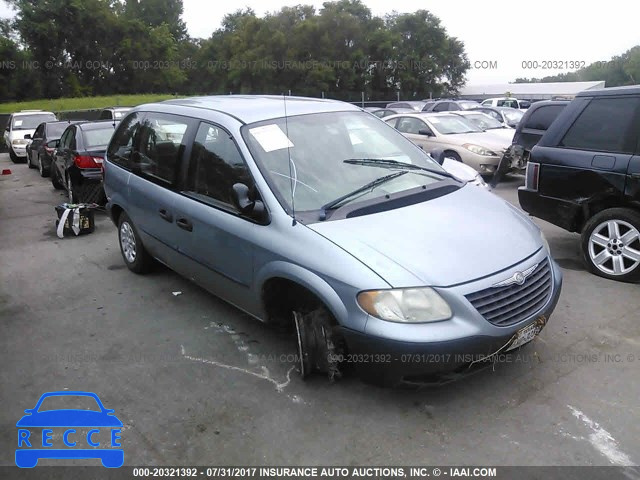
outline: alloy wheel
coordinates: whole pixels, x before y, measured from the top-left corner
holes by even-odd
[[[591,260],[596,267],[605,274],[617,276],[624,275],[636,269],[640,263],[640,233],[637,228],[625,221],[619,220],[608,220],[598,225],[593,231],[589,239],[588,252]]]
[[[128,263],[133,263],[136,259],[136,242],[135,235],[132,228],[130,224],[126,222],[123,222],[120,227],[120,241],[122,249],[124,256]]]

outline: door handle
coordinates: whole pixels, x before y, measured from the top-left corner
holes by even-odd
[[[158,212],[160,217],[164,219],[166,221],[172,223],[173,219],[173,217],[170,212],[169,212],[165,209],[160,209]]]
[[[191,222],[185,218],[181,218],[176,221],[176,225],[180,228],[189,232],[193,231],[193,226]]]

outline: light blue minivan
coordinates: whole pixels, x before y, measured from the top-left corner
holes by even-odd
[[[424,152],[384,122],[354,106],[341,102],[307,98],[258,96],[217,96],[168,101],[136,107],[122,120],[109,145],[104,166],[104,182],[110,215],[118,228],[119,242],[126,265],[137,274],[147,271],[157,260],[259,320],[292,326],[303,377],[317,370],[335,379],[347,364],[355,364],[362,377],[389,385],[430,383],[466,372],[494,355],[518,348],[532,340],[546,324],[560,296],[562,277],[541,230],[516,208],[491,193],[455,178]]]

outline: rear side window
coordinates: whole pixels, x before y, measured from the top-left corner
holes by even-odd
[[[253,181],[249,171],[235,143],[226,131],[213,125],[202,123],[197,132],[192,151],[189,166],[186,189],[186,193],[199,199],[221,204],[227,207],[233,207],[233,184],[242,183],[249,187],[253,187]]]
[[[436,112],[443,111],[448,111],[449,109],[449,102],[442,102],[435,105],[432,111]]]
[[[404,117],[400,119],[397,125],[397,130],[403,133],[412,134],[419,134],[420,129],[425,129],[427,128],[423,121],[419,119],[411,117]]]
[[[541,107],[534,111],[533,111],[526,124],[526,128],[540,130],[547,130],[551,124],[565,107],[565,105],[550,105]]]
[[[622,153],[633,153],[637,145],[638,133],[637,116],[640,104],[640,98],[597,98],[591,101],[565,135],[560,145],[565,147],[577,149]]]
[[[107,151],[107,159],[111,162],[127,169],[131,169],[131,158],[134,146],[134,140],[139,129],[140,125],[140,115],[137,113],[133,113],[122,122],[114,134]]]
[[[153,180],[158,180],[164,183],[172,185],[175,183],[178,165],[183,152],[182,144],[188,127],[188,120],[171,115],[148,113],[140,125],[138,135],[138,154],[135,163],[142,175]]]

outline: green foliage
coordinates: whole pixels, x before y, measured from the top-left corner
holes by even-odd
[[[517,78],[514,83],[564,82],[587,81],[605,81],[605,86],[610,87],[640,84],[640,45],[632,48],[621,55],[612,57],[611,60],[603,62],[595,62],[585,67],[574,72],[570,72],[553,76],[547,76],[539,79],[535,78]]]
[[[121,95],[67,98],[62,98],[47,100],[36,100],[20,102],[0,103],[0,113],[12,113],[19,110],[38,109],[57,112],[59,111],[99,109],[116,106],[133,106],[176,98],[176,97],[170,94],[149,94],[145,95]]]
[[[469,64],[461,41],[449,36],[437,17],[424,9],[410,14],[393,14],[384,18],[376,17],[361,0],[327,1],[319,11],[309,5],[288,6],[259,18],[252,9],[239,10],[224,17],[221,27],[208,39],[196,40],[189,38],[181,15],[184,9],[181,0],[8,0],[18,13],[13,24],[3,26],[14,34],[14,39],[6,38],[0,45],[4,57],[31,61],[36,67],[24,70],[20,85],[8,81],[0,91],[0,101],[43,97],[48,98],[142,92],[179,92],[185,94],[240,93],[286,93],[358,100],[363,91],[369,99],[391,99],[399,92],[403,98],[421,98],[455,93],[464,83]]]

